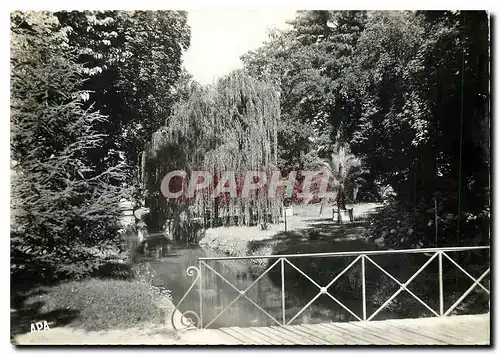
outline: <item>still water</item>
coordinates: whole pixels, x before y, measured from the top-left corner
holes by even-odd
[[[277,325],[276,321],[281,323],[283,319],[283,306],[281,276],[281,263],[279,262],[250,288],[246,294],[250,301],[243,296],[233,302],[239,295],[238,290],[243,290],[250,286],[275,260],[265,261],[260,265],[244,260],[206,261],[213,270],[202,265],[202,303],[203,325],[212,328],[227,326],[244,326]],[[149,262],[156,272],[156,284],[166,286],[172,293],[174,304],[179,302],[191,285],[195,278],[187,275],[186,271],[189,266],[198,266],[198,257],[221,257],[226,255],[196,246],[194,247],[173,247],[168,256]],[[320,290],[290,265],[284,264],[285,286],[285,321],[290,321]],[[320,295],[309,307],[293,320],[292,324],[325,322],[335,320],[339,321],[356,319],[325,295]],[[182,312],[190,310],[200,314],[200,301],[199,284],[196,284],[179,308]],[[345,297],[340,301],[359,314],[362,302],[358,299],[353,300]],[[214,270],[225,278],[227,282],[213,271]],[[256,305],[261,306],[262,311]],[[233,284],[234,288],[227,283]]]
[[[259,265],[245,260],[205,261],[213,270],[203,265],[201,270],[202,298],[198,282],[179,307],[182,312],[193,311],[200,315],[200,298],[202,309],[202,323],[204,327],[215,328],[227,326],[253,326],[276,325],[283,321],[282,274],[280,261],[245,293],[248,299],[242,296],[235,301],[239,294],[239,290],[246,290],[276,259],[270,259]],[[291,266],[285,263],[283,272],[284,284],[285,323],[298,324],[357,320],[354,316],[330,297],[324,294],[318,296],[319,289],[301,273]],[[172,292],[173,301],[176,306],[192,284],[196,276],[188,276],[186,270],[191,266],[198,266],[198,257],[223,257],[225,254],[196,246],[174,246],[165,257],[148,261],[156,272],[155,285],[164,286]],[[359,262],[328,289],[331,294],[357,316],[362,318],[362,292],[360,278],[360,267]],[[292,258],[291,262],[321,285],[327,285],[346,266],[355,259],[346,257],[342,260],[323,258],[310,259]],[[367,266],[366,290],[367,302],[367,315],[371,314],[395,292],[399,289],[399,285],[387,279],[383,279],[380,271],[376,268]],[[394,301],[397,309],[386,308],[376,316],[375,320],[432,316],[427,309],[408,294],[403,292]],[[423,273],[409,288],[425,300],[434,309],[439,309],[437,294],[438,286],[437,261],[429,265],[427,274]],[[427,256],[414,254],[408,257],[383,256],[375,260],[383,265],[395,275],[400,271],[398,276],[402,281],[407,279],[427,260]],[[454,272],[456,268],[445,275],[445,289],[449,288],[445,296],[445,310],[470,286],[471,281],[465,275]],[[487,311],[488,300],[484,296],[471,294],[470,301],[480,301],[478,307],[471,304],[458,312],[462,314],[481,313]],[[444,264],[444,270],[453,266]],[[300,312],[308,304],[307,310]]]

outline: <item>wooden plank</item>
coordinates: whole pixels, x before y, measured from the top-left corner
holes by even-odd
[[[272,327],[270,328],[277,332],[282,336],[287,338],[294,342],[295,344],[306,345],[316,345],[316,343],[315,343],[310,340],[306,338],[300,337],[293,333],[281,327]]]
[[[442,316],[434,319],[440,320],[438,321],[443,322],[451,322],[455,324],[467,325],[472,324],[476,324],[483,323],[484,321],[485,320],[477,317],[472,317],[466,316],[460,315],[462,316]]]
[[[477,336],[480,334],[477,329],[472,330],[470,329],[464,329],[461,325],[457,324],[443,324],[439,326],[438,333],[441,333],[447,336],[449,336],[459,340],[462,342],[467,339],[468,339],[473,335]],[[437,328],[435,325],[432,329]]]
[[[245,328],[244,331],[248,331],[253,336],[259,339],[263,344],[272,345],[282,345],[282,343],[271,336],[269,336],[269,333],[266,333],[267,327],[252,327],[250,328]],[[263,329],[265,331],[259,331],[259,329]]]
[[[421,329],[423,327],[427,328],[431,330],[439,337],[443,339],[448,339],[453,340],[453,343],[462,344],[466,343],[471,340],[471,336],[478,332],[476,330],[472,332],[463,329],[457,322],[452,319],[447,319],[443,318],[438,318],[426,320],[421,318],[420,322],[412,322],[416,325],[417,329]],[[480,335],[479,332],[475,337]]]
[[[457,323],[452,323],[452,326],[456,327],[460,332],[475,332],[480,325],[481,327],[481,324],[476,324],[478,323],[473,324],[461,323],[455,322]],[[447,326],[449,326],[449,323],[445,322],[441,322],[441,324],[443,324]]]
[[[346,331],[338,328],[332,327],[327,326],[327,324],[321,324],[320,326],[337,335],[342,338],[347,338],[351,340],[354,344],[359,345],[373,345],[372,342],[361,336],[360,334]]]
[[[387,325],[391,325],[391,326],[401,330],[401,331],[409,333],[417,336],[427,338],[429,343],[435,343],[433,342],[443,343],[444,345],[448,345],[450,340],[446,339],[444,340],[439,338],[434,332],[430,331],[427,329],[420,331],[420,329],[414,326],[408,325],[403,324],[405,323],[397,322],[392,322]]]
[[[484,314],[466,315],[462,315],[444,316],[437,319],[441,319],[446,320],[446,319],[451,320],[454,322],[462,323],[466,323],[467,324],[476,322],[481,323],[485,323],[489,322],[490,318],[490,313],[482,313]]]
[[[490,325],[489,322],[472,322],[470,323],[456,323],[455,325],[460,329],[466,331],[470,331],[474,332],[478,330],[478,328],[485,330],[489,332]]]
[[[227,327],[225,328],[220,328],[220,332],[221,331],[231,336],[239,341],[243,344],[246,345],[252,345],[253,343],[251,339],[245,336],[243,336],[237,332],[234,331],[234,329]]]
[[[230,336],[223,332],[218,329],[198,329],[194,330],[182,330],[177,333],[179,337],[176,342],[177,343],[191,344],[202,345],[239,345],[242,343],[238,340]]]
[[[485,315],[462,316],[441,317],[439,318],[440,324],[451,325],[455,331],[460,331],[460,335],[461,334],[469,332],[471,334],[477,333],[478,334],[488,334],[487,336],[489,339],[490,325],[490,320],[488,314]]]
[[[432,344],[436,344],[445,345],[449,344],[449,339],[444,339],[444,340],[440,337],[436,335],[434,331],[429,330],[429,327],[424,327],[423,331],[420,330],[420,326],[413,324],[406,324],[398,322],[383,324],[384,327],[393,327],[399,329],[403,332],[405,332],[411,336],[415,338],[421,339],[422,345]]]
[[[475,344],[482,343],[490,341],[490,333],[488,324],[476,325],[475,329],[470,329],[463,326],[459,324],[450,322],[444,325],[440,324],[443,333],[446,334],[451,335],[461,340],[460,343],[467,344]]]
[[[286,343],[287,344],[298,344],[303,345],[304,343],[299,340],[295,339],[295,337],[292,337],[287,334],[288,333],[278,331],[272,327],[267,327],[266,332],[269,332],[273,334],[269,336],[274,336],[279,338],[277,339],[283,339]]]
[[[305,325],[295,325],[298,329],[308,334],[311,334],[321,339],[328,344],[333,345],[352,345],[357,343],[351,339],[348,339],[337,336],[331,332],[321,331],[317,329],[309,327]]]
[[[329,327],[341,330],[347,334],[355,333],[356,337],[360,337],[368,341],[372,344],[377,345],[390,345],[395,343],[386,339],[372,334],[365,329],[353,326],[347,322],[345,323],[327,323],[323,325]]]
[[[289,341],[287,340],[273,335],[269,332],[267,327],[253,327],[255,328],[251,328],[256,332],[269,339],[270,343],[272,343],[276,345],[284,345],[289,344]]]
[[[447,339],[449,344],[458,345],[465,345],[470,344],[476,342],[472,339],[477,339],[477,335],[473,336],[472,338],[470,334],[462,334],[462,336],[458,334],[448,327],[444,328],[445,327],[433,327],[429,329],[431,329],[436,335],[439,339],[443,339],[443,340]]]
[[[286,336],[286,334],[281,333],[267,326],[265,330],[268,335],[271,336],[287,345],[297,345],[297,344],[294,339],[290,339],[290,337]]]
[[[413,325],[409,324],[407,325],[400,321],[401,322],[393,322],[393,325],[397,327],[418,335],[422,335],[435,341],[443,342],[447,344],[452,344],[459,343],[461,339],[458,339],[452,336],[444,336],[441,334],[437,334],[435,330],[430,329],[430,327],[421,326],[413,324]]]
[[[391,345],[394,344],[402,345],[407,343],[408,339],[405,339],[398,334],[391,333],[386,331],[388,330],[383,330],[368,322],[350,322],[349,325],[353,331],[363,331],[386,341]]]
[[[475,330],[484,336],[483,337],[483,338],[488,340],[488,343],[491,339],[491,320],[488,313],[488,315],[483,316],[479,317],[477,323],[476,322],[472,323],[471,321],[471,325],[475,325]]]
[[[483,315],[483,317],[469,316],[469,318],[449,317],[396,320],[391,320],[370,322],[374,328],[378,328],[389,327],[399,329],[399,334],[407,338],[409,337],[403,333],[409,333],[416,338],[418,337],[418,341],[412,340],[413,344],[417,343],[436,344],[473,344],[487,341],[488,332],[487,327],[488,316]],[[465,326],[461,327],[459,323],[463,322],[472,321],[474,318],[478,325],[472,330]]]
[[[485,345],[490,344],[490,318],[489,313],[480,315],[439,317],[433,318],[386,320],[382,321],[309,324],[282,326],[241,328],[237,327],[223,328],[216,330],[203,330],[214,332],[212,336],[227,340],[230,344],[238,343],[252,345],[262,345],[266,344],[277,345],[301,344],[314,345],[443,345],[449,344],[464,345]]]
[[[325,341],[332,344],[339,343],[345,344],[349,342],[337,336],[333,333],[321,327],[319,327],[319,324],[303,324],[301,325],[296,325],[297,327],[306,329],[320,337]]]
[[[298,341],[304,342],[306,344],[313,345],[317,345],[318,343],[310,338],[305,336],[302,334],[298,334],[285,327],[281,326],[277,327],[272,327],[277,330],[286,334],[291,338],[295,339]]]
[[[307,337],[302,336],[304,335],[299,335],[281,326],[279,327],[274,326],[270,328],[272,328],[281,333],[284,333],[299,344],[313,345],[317,345],[317,342],[316,342],[312,340]]]
[[[355,344],[364,345],[373,345],[372,341],[367,339],[361,335],[357,333],[350,332],[345,330],[334,327],[332,327],[328,326],[326,322],[325,324],[321,324],[321,326],[327,329],[332,332],[336,332],[338,334],[342,337],[348,337],[352,339],[357,343]]]
[[[364,340],[359,338],[352,334],[346,334],[342,332],[326,327],[321,324],[309,325],[304,324],[303,326],[305,326],[324,335],[326,340],[330,341],[331,340],[336,342],[340,342],[344,344],[361,345],[369,345],[370,343]]]
[[[408,332],[407,330],[400,328],[388,323],[375,321],[376,322],[370,322],[370,326],[374,328],[378,329],[383,332],[388,332],[389,334],[393,334],[404,342],[405,345],[446,345],[446,343],[444,342],[432,339],[420,334]]]
[[[323,345],[327,345],[332,344],[327,341],[319,337],[314,334],[312,334],[306,330],[299,328],[295,325],[296,326],[283,326],[283,329],[284,328],[299,335],[303,337],[305,337],[311,340],[316,344]]]
[[[384,321],[385,322],[378,322],[377,327],[388,330],[407,338],[413,343],[424,345],[432,344],[439,345],[446,345],[447,341],[443,341],[434,336],[434,332],[430,332],[431,336],[429,336],[427,331],[423,332],[419,332],[418,329],[411,325],[406,325],[398,321],[398,322],[389,323]]]
[[[333,333],[325,334],[317,330],[314,330],[305,326],[306,325],[294,325],[298,330],[316,337],[320,339],[327,344],[332,345],[347,345],[356,343],[354,342],[350,342],[338,337],[335,337]]]
[[[239,345],[241,342],[235,338],[223,332],[218,329],[204,329],[203,332],[205,332],[209,334],[208,338],[213,339],[221,339],[221,345],[225,344],[232,345]]]
[[[484,313],[486,314],[472,315],[465,315],[449,317],[443,317],[443,319],[447,319],[449,322],[453,322],[459,325],[453,328],[463,330],[469,332],[468,335],[469,340],[473,334],[478,337],[478,340],[483,342],[485,341],[489,343],[491,340],[490,328],[491,324],[490,313]]]
[[[369,328],[355,325],[349,322],[350,323],[332,323],[328,325],[346,330],[346,331],[355,333],[361,337],[370,339],[378,345],[390,345],[399,344],[398,340],[392,339],[387,339],[387,334],[381,335],[376,333],[376,331]]]
[[[231,329],[235,332],[239,334],[243,337],[245,337],[249,339],[254,343],[252,344],[261,345],[265,345],[269,343],[268,341],[263,341],[261,337],[260,336],[256,336],[251,330],[253,328],[245,328],[243,329],[239,327],[231,327]]]

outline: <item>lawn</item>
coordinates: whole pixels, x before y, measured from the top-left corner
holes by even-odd
[[[239,226],[209,228],[200,242],[200,246],[216,249],[232,256],[255,255],[266,255],[280,253],[284,251],[305,252],[314,252],[335,251],[335,242],[359,240],[364,238],[365,228],[363,222],[340,224],[335,223],[332,218],[332,205],[325,205],[320,216],[320,205],[304,205],[294,206],[294,215],[287,218],[287,232],[284,223],[270,225],[268,230],[263,230],[258,226],[251,227]],[[380,205],[376,203],[361,203],[346,207],[354,209],[354,218],[371,213]]]

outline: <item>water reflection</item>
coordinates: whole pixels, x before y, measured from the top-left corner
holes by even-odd
[[[203,325],[212,328],[227,326],[254,326],[277,325],[273,318],[281,324],[283,317],[281,271],[281,262],[278,262],[245,293],[246,297],[239,297],[241,291],[249,287],[276,259],[267,261],[267,265],[259,265],[243,260],[228,260],[206,261],[207,266],[201,266],[202,298],[197,284],[180,307],[181,312],[189,310],[199,313],[200,298],[202,300],[202,310]],[[285,284],[285,319],[287,323],[294,317],[292,324],[315,323],[337,321],[353,321],[357,318],[326,294],[317,296],[319,289],[300,272],[285,262],[284,274]],[[187,275],[186,271],[189,266],[198,266],[198,257],[221,257],[226,255],[197,247],[173,247],[169,255],[150,262],[157,274],[156,284],[166,286],[172,293],[174,303],[178,303],[195,279]],[[359,261],[335,282],[329,289],[330,293],[356,315],[362,319],[362,293],[360,275],[360,266]],[[298,258],[289,260],[320,285],[327,285],[340,271],[355,259],[351,258]],[[367,295],[367,315],[371,314],[395,292],[399,289],[399,285],[385,277],[380,270],[371,265],[367,265],[366,291]],[[389,307],[377,315],[376,319],[421,317],[433,315],[426,308],[403,291],[393,302],[394,307]],[[426,256],[417,254],[410,256],[372,257],[375,261],[389,270],[403,282],[412,274],[426,261]],[[438,309],[437,260],[429,265],[428,273],[414,281],[409,288],[423,299],[434,309]],[[446,287],[454,287],[456,294],[446,294],[445,307],[449,307],[471,284],[470,280],[451,269],[444,278],[449,281]],[[487,296],[472,294],[469,298],[477,303],[473,312],[470,305],[458,313],[481,313],[487,311]],[[313,301],[305,311],[296,316],[312,299]]]
[[[279,262],[255,283],[245,294],[248,299],[242,296],[238,300],[234,301],[239,295],[238,290],[245,290],[255,281],[270,264],[263,268],[256,269],[254,264],[242,260],[226,260],[222,261],[207,261],[207,266],[202,266],[202,277],[203,325],[208,327],[263,325],[277,325],[276,321],[281,323],[283,315],[282,306],[281,263]],[[186,276],[186,270],[190,265],[198,266],[198,257],[217,257],[225,255],[199,247],[182,248],[183,247],[172,248],[172,254],[149,263],[155,269],[157,276],[156,285],[169,285],[175,304],[182,298],[194,279]],[[285,265],[285,313],[287,322],[299,312],[318,291],[317,287],[288,265]],[[309,308],[298,316],[293,323],[312,323],[335,320],[355,320],[339,306],[332,305],[332,300],[324,295],[316,300]],[[192,310],[199,313],[200,294],[198,284],[187,297],[179,309],[183,311]],[[260,310],[252,301],[265,311]],[[303,280],[298,280],[297,276],[302,277]]]

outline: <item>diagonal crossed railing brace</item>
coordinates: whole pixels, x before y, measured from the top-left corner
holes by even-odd
[[[181,313],[180,321],[183,326],[191,328],[208,328],[236,302],[243,298],[247,300],[278,325],[289,325],[322,295],[326,295],[359,321],[370,321],[386,307],[404,290],[436,316],[447,316],[478,286],[489,295],[490,291],[480,282],[490,273],[490,267],[477,279],[472,276],[446,253],[490,249],[490,246],[477,246],[475,247],[458,247],[376,251],[335,252],[331,253],[299,254],[263,256],[234,257],[200,258],[198,267],[192,266],[188,268],[188,276],[194,276],[196,271],[196,277],[189,289],[179,302],[170,318],[175,329],[176,327],[174,319],[183,301],[198,282],[199,291],[199,314],[190,310]],[[244,260],[247,259],[277,259],[245,289],[240,290],[216,270],[206,263],[206,261],[225,260]],[[282,319],[279,321],[246,295],[248,291],[279,263],[281,270],[281,297]],[[203,266],[233,289],[238,292],[238,296],[233,300],[213,318],[205,323],[203,319],[203,277],[202,270]],[[285,264],[289,265],[297,271],[318,288],[318,293],[300,310],[290,319],[286,321],[285,288]],[[357,257],[343,269],[326,285],[323,287],[289,260],[307,257],[345,257],[353,256]],[[362,315],[360,317],[330,293],[328,289],[345,273],[360,261],[361,264]],[[366,261],[372,264],[399,285],[399,289],[391,296],[375,311],[371,315],[367,316],[366,283]],[[423,253],[432,255],[406,282],[402,283],[373,260],[370,256],[389,254],[415,254]],[[407,287],[436,258],[438,259],[439,294],[439,311],[434,310]],[[474,282],[462,295],[458,300],[445,311],[444,306],[443,277],[443,256],[447,259]]]

